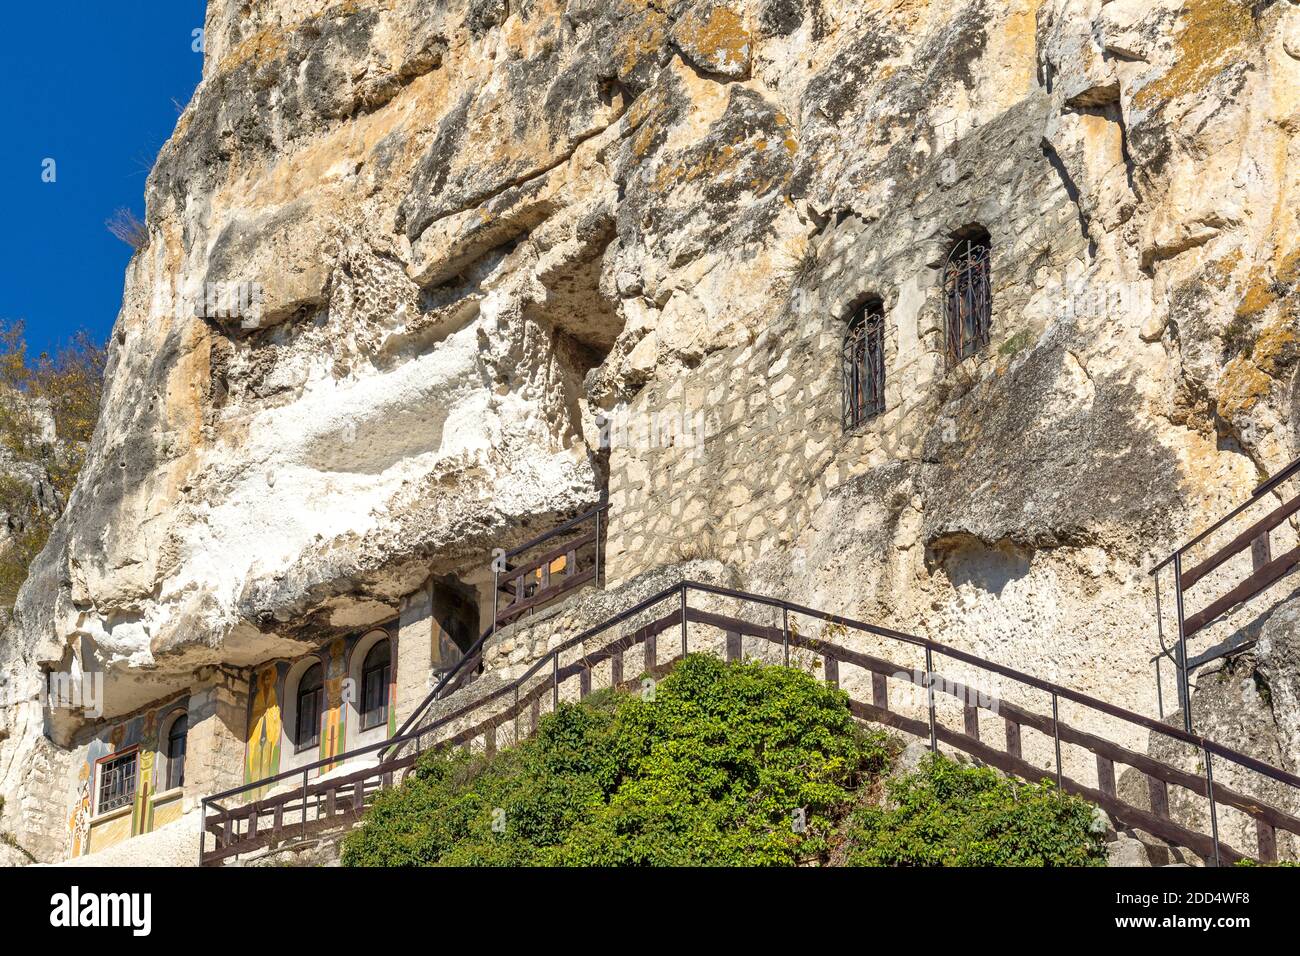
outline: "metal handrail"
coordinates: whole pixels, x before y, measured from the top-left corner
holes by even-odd
[[[1300,776],[1294,775],[1201,736],[1101,700],[1086,694],[928,639],[790,602],[697,582],[686,582],[681,587],[754,603],[759,603],[907,643],[992,672],[1137,725],[1209,751],[1271,778],[1300,789]]]
[[[525,674],[472,705],[470,709],[507,695],[521,687],[545,666],[553,665],[562,653],[670,598],[679,597],[686,607],[688,592],[694,591],[779,609],[786,615],[794,613],[919,647],[927,651],[927,655],[937,654],[990,671],[1023,684],[1185,743],[1300,790],[1300,777],[1204,737],[1126,709],[1064,686],[925,638],[788,601],[695,581],[684,581],[646,598],[615,616],[563,642],[537,661]],[[307,765],[205,798],[204,806],[293,777],[299,777],[319,767],[337,765],[355,757],[420,738],[436,729],[441,723],[462,715],[458,713],[446,717],[432,725],[379,743]]]
[[[523,675],[490,693],[412,733],[301,767],[204,799],[200,843],[200,862],[207,861],[202,840],[209,827],[208,811],[214,807],[220,812],[211,825],[226,824],[227,838],[224,847],[219,843],[216,859],[239,853],[238,820],[257,818],[257,804],[227,811],[218,801],[289,778],[301,776],[303,781],[303,825],[305,835],[310,794],[308,775],[312,769],[344,763],[347,759],[424,737],[492,702],[514,694],[516,710],[520,702],[520,689],[548,665],[552,673],[554,706],[559,707],[561,682],[573,676],[573,663],[562,671],[559,664],[561,654],[667,600],[676,599],[681,610],[646,626],[658,633],[677,624],[680,615],[683,657],[689,652],[688,625],[693,622],[722,627],[736,625],[742,633],[756,633],[785,647],[787,664],[790,646],[821,649],[828,659],[828,680],[838,681],[838,664],[832,678],[829,661],[843,659],[872,669],[871,659],[843,647],[832,653],[833,643],[824,644],[799,637],[790,628],[790,614],[799,614],[925,649],[926,675],[915,678],[931,690],[928,709],[930,746],[937,751],[939,738],[952,743],[952,733],[938,726],[933,695],[937,674],[933,657],[937,654],[1008,677],[1017,683],[1049,693],[1053,704],[1049,723],[1054,740],[1057,786],[1087,795],[1090,791],[1064,777],[1061,749],[1063,732],[1070,729],[1060,724],[1059,702],[1062,698],[1194,746],[1203,757],[1202,790],[1195,790],[1209,799],[1212,856],[1217,866],[1221,861],[1216,792],[1218,788],[1213,775],[1212,762],[1215,755],[1299,790],[1299,777],[1199,735],[1187,732],[1044,679],[973,655],[933,640],[787,601],[711,584],[685,580],[640,601],[611,618],[568,639],[537,660]],[[689,595],[692,591],[781,610],[782,626],[778,628],[748,624],[740,620],[690,608]],[[391,785],[395,772],[410,763],[411,758],[385,761],[361,775],[382,777],[381,788]],[[1262,854],[1266,831],[1272,847],[1272,828],[1277,819],[1257,816]],[[578,662],[589,669],[604,658],[605,652],[629,638],[624,638]],[[355,806],[361,808],[363,778],[355,773],[344,781],[356,787]],[[1229,806],[1242,807],[1242,799],[1249,803],[1255,799],[1224,791]],[[1240,854],[1229,846],[1229,860]],[[1010,772],[1023,775],[1023,769],[1012,768]],[[1079,743],[1077,731],[1071,731],[1075,743]],[[327,807],[332,807],[333,793],[327,799]],[[651,658],[653,651],[647,652],[647,667]],[[1099,744],[1107,743],[1106,738],[1097,738]],[[235,839],[229,837],[233,824]],[[1014,759],[1020,759],[1017,745]],[[327,809],[327,820],[334,811]]]
[[[1255,504],[1258,499],[1281,484],[1300,473],[1300,458],[1297,458],[1255,489],[1247,500],[1209,527],[1182,545],[1150,570],[1149,575],[1153,576],[1214,533]]]
[[[1189,637],[1232,609],[1225,607],[1210,613],[1211,605],[1189,620],[1185,607],[1185,593],[1247,545],[1235,540],[1194,568],[1189,574],[1184,572],[1184,560],[1189,552],[1258,503],[1262,497],[1300,473],[1300,457],[1255,488],[1248,499],[1178,548],[1149,571],[1155,587],[1157,640],[1162,650],[1151,659],[1156,666],[1157,699],[1160,716],[1164,712],[1160,658],[1165,655],[1174,663],[1177,692],[1186,731],[1192,731],[1192,716],[1190,670],[1208,661],[1201,659],[1193,666],[1188,646]],[[1163,615],[1161,608],[1160,572],[1172,564],[1177,632],[1172,648],[1165,647]],[[1240,536],[1244,538],[1257,527],[1261,527],[1266,542],[1271,528],[1268,523],[1277,519],[1273,526],[1294,511],[1295,500],[1267,516]],[[1238,603],[1251,600],[1272,585],[1266,581],[1258,590],[1243,595]],[[1234,593],[1230,592],[1220,599],[1225,603]]]
[[[498,628],[496,601],[497,580],[494,574],[494,603],[492,623],[420,703],[398,729],[393,741],[405,734],[425,713],[432,704],[469,663],[473,659],[477,659],[482,647],[496,632]],[[608,498],[602,494],[596,507],[567,521],[543,534],[504,554],[506,560],[524,553],[560,535],[608,509]],[[601,545],[597,539],[597,549]]]
[[[594,517],[597,513],[608,509],[608,497],[602,494],[597,505],[588,511],[569,520],[528,542],[506,552],[504,556],[507,560],[524,553],[570,530],[580,524]]]

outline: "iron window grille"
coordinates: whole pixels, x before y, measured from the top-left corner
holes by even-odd
[[[184,787],[184,768],[187,745],[188,720],[186,715],[182,714],[173,721],[168,732],[166,751],[166,789],[170,790]]]
[[[130,805],[134,800],[136,789],[138,758],[138,751],[133,750],[129,753],[104,759],[100,764],[97,812],[102,814]]]
[[[991,250],[987,235],[959,240],[949,255],[943,273],[946,327],[946,354],[949,367],[953,367],[988,345],[991,326]]]
[[[859,308],[851,318],[845,338],[842,354],[843,396],[843,425],[846,430],[852,429],[882,413],[885,407],[884,318],[883,305],[873,301]]]
[[[386,639],[376,643],[367,654],[364,662],[362,676],[362,697],[361,730],[368,730],[386,723],[388,715],[388,694],[391,672],[391,659],[389,643]]]
[[[320,742],[320,727],[323,698],[323,671],[321,665],[317,663],[312,665],[303,675],[299,682],[297,697],[297,711],[295,721],[295,751],[299,753],[318,746]]]

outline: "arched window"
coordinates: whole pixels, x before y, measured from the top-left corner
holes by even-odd
[[[165,749],[166,790],[170,790],[184,787],[184,769],[187,746],[188,719],[186,714],[182,713],[172,721],[167,734]]]
[[[945,264],[943,276],[945,305],[946,353],[949,367],[955,366],[988,344],[991,324],[991,251],[988,233],[981,230],[959,240],[952,249]]]
[[[844,342],[842,355],[843,391],[843,422],[845,430],[852,429],[885,410],[884,319],[883,304],[878,300],[870,300],[855,311],[850,320]]]
[[[368,652],[364,661],[361,680],[361,730],[365,731],[384,724],[388,720],[389,689],[391,670],[391,659],[389,641],[380,639]]]
[[[323,668],[319,662],[314,664],[303,673],[298,685],[294,743],[296,752],[301,752],[320,745],[320,727],[323,699]]]

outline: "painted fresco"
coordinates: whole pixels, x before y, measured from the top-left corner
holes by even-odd
[[[151,831],[160,824],[156,819],[153,799],[156,792],[155,774],[160,716],[187,709],[188,698],[171,701],[103,729],[87,746],[84,760],[78,769],[75,798],[69,821],[71,855],[75,857],[99,850],[133,836]],[[99,761],[131,746],[139,747],[135,798],[129,813],[102,821],[94,820],[96,766]],[[176,802],[178,816],[180,800]]]
[[[134,835],[132,831],[132,820],[130,815],[123,815],[98,822],[92,827],[86,852],[97,852],[122,842]]]
[[[245,760],[245,783],[253,783],[280,773],[283,742],[292,731],[283,725],[283,704],[286,694],[292,692],[285,687],[290,671],[306,657],[291,661],[278,661],[257,669],[251,679],[249,721]],[[348,685],[349,661],[359,641],[372,631],[368,630],[361,634],[338,638],[325,645],[320,656],[324,669],[322,712],[317,760],[328,760],[345,752],[348,746],[347,729],[350,698],[360,691]],[[390,703],[397,699],[396,641],[390,630],[383,628],[388,636],[392,655],[389,688]],[[390,735],[396,732],[396,708],[390,704],[388,726]],[[321,772],[326,772],[333,767],[326,765]]]
[[[182,797],[178,796],[154,803],[151,830],[155,830],[180,818],[182,814],[184,801]]]
[[[391,738],[397,734],[397,682],[398,666],[396,641],[389,635],[390,660],[390,680],[388,692],[388,734]]]
[[[282,727],[282,714],[279,696],[282,676],[281,668],[274,664],[270,664],[257,671],[254,677],[255,687],[252,697],[245,765],[245,783],[250,783],[278,774],[280,766]]]
[[[140,752],[137,768],[136,794],[132,812],[131,836],[152,830],[152,798],[156,790],[154,775],[156,753],[158,746],[158,711],[149,711],[140,718],[139,735],[137,739],[140,746]]]
[[[344,650],[347,644],[342,638],[330,642],[326,666],[325,693],[325,703],[321,734],[320,759],[325,759],[341,754],[345,749],[345,736],[346,716],[343,694],[344,681],[347,675]],[[325,767],[326,772],[333,767]]]
[[[112,744],[103,740],[92,740],[87,749],[85,759],[78,770],[77,796],[69,822],[69,827],[72,836],[71,845],[71,855],[75,857],[89,852],[89,839],[94,797],[93,788],[96,762],[112,753]]]

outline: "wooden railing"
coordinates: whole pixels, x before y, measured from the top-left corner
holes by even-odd
[[[608,504],[603,501],[597,507],[561,525],[544,535],[505,554],[499,566],[494,567],[494,619],[497,627],[504,626],[587,583],[599,583],[602,551],[602,519]]]
[[[507,744],[534,732],[545,709],[555,710],[564,698],[582,698],[593,691],[599,673],[607,686],[627,686],[664,673],[692,649],[709,650],[708,635],[722,631],[722,651],[729,660],[741,657],[746,637],[781,647],[786,664],[795,649],[820,657],[826,681],[849,689],[849,707],[858,718],[894,728],[968,754],[1007,773],[1033,782],[1050,777],[1066,792],[1077,794],[1105,809],[1120,825],[1140,828],[1215,863],[1234,862],[1248,854],[1220,839],[1218,806],[1231,807],[1255,821],[1255,857],[1267,862],[1277,858],[1277,830],[1300,835],[1300,818],[1214,781],[1215,759],[1258,774],[1300,797],[1300,778],[1181,729],[933,641],[780,600],[687,581],[650,598],[560,644],[518,678],[406,735],[204,799],[200,862],[210,865],[263,847],[353,826],[376,791],[399,783],[426,748],[464,745],[494,753],[505,729]],[[1201,772],[1187,771],[1061,721],[1060,703],[1067,702],[1136,730],[1164,736],[1194,749]],[[1051,698],[1050,716],[945,679],[934,665],[936,656],[985,671]],[[912,668],[844,646],[851,632],[924,652],[924,668]],[[1208,834],[1170,815],[1170,786],[1181,788],[1206,801],[1210,825]],[[1117,765],[1131,767],[1146,777],[1149,806],[1135,806],[1116,792]],[[1066,774],[1062,747],[1082,748],[1096,763],[1096,788]],[[376,765],[311,782],[310,771],[381,751],[389,754]],[[1049,738],[1053,758],[1045,768],[1026,758],[1025,731]],[[927,701],[919,708],[891,707],[890,688],[901,683],[921,690]],[[799,618],[808,618],[843,630],[844,640],[815,639],[799,633]],[[939,713],[939,694],[960,701],[961,728],[946,726]],[[780,627],[744,619],[739,608],[766,608],[781,615]],[[725,614],[690,606],[690,595],[702,595],[714,603],[735,602],[737,613]],[[982,737],[980,715],[1002,722],[1001,742]],[[273,789],[266,797],[238,807],[223,805],[266,786]],[[677,629],[681,640],[662,655],[659,637]],[[302,785],[278,794],[273,788],[300,776]],[[599,642],[627,624],[630,632]],[[857,668],[867,680],[851,680],[850,668]],[[636,649],[635,667],[629,669],[627,655]],[[870,686],[870,700],[853,695]]]
[[[1288,499],[1281,494],[1281,503],[1190,568],[1186,568],[1191,553],[1232,522],[1256,510],[1273,493],[1300,474],[1300,458],[1257,487],[1249,499],[1172,553],[1152,569],[1156,592],[1157,626],[1161,650],[1154,658],[1159,705],[1163,717],[1160,664],[1161,658],[1171,659],[1176,671],[1179,704],[1183,711],[1185,729],[1192,730],[1193,722],[1190,700],[1190,674],[1195,668],[1228,652],[1244,650],[1249,644],[1235,646],[1218,653],[1192,657],[1187,644],[1190,639],[1243,604],[1256,599],[1300,567],[1300,547],[1293,547],[1274,559],[1271,534],[1300,512],[1300,493]],[[1191,590],[1248,548],[1251,552],[1252,572],[1216,596],[1211,595],[1201,608],[1189,614],[1187,607]],[[1161,572],[1172,567],[1177,631],[1173,647],[1165,647],[1161,601]]]

